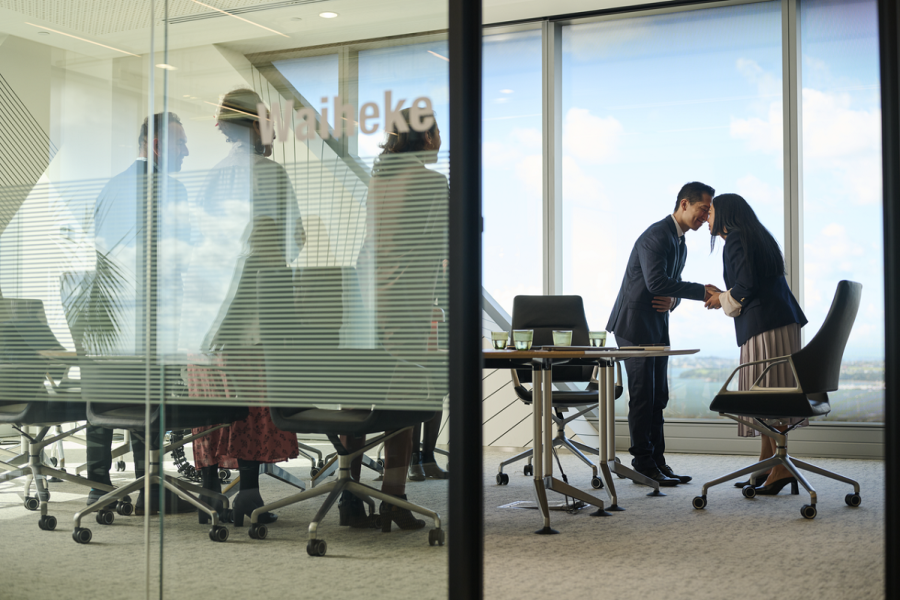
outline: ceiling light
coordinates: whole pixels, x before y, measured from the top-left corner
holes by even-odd
[[[191,97],[190,94],[186,94],[182,96],[185,98],[189,98]]]
[[[339,16],[338,13],[332,12],[323,12],[318,15],[322,18],[329,19],[335,18]]]
[[[39,30],[38,35],[48,35],[51,34],[47,31],[40,31]]]
[[[502,93],[505,94],[512,94],[513,92],[513,90],[509,89],[504,89],[499,91]]]
[[[157,67],[166,70],[177,70],[177,67],[168,64],[162,63],[154,65]]]

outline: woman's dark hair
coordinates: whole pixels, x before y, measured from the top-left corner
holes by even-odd
[[[714,219],[711,234],[711,252],[714,248],[716,238],[720,235],[737,235],[741,241],[745,259],[753,275],[766,278],[783,276],[785,271],[784,259],[778,244],[774,237],[760,221],[753,210],[744,198],[736,194],[730,193],[713,197]]]
[[[386,132],[386,137],[384,142],[378,146],[382,149],[382,155],[409,152],[419,152],[424,151],[428,142],[428,137],[434,137],[437,127],[437,123],[432,114],[432,124],[430,128],[424,131],[417,131],[410,126],[410,108],[404,108],[400,112],[407,126],[407,131],[403,132],[399,131],[397,127],[393,126],[391,131]]]
[[[253,90],[244,88],[231,91],[222,97],[216,117],[217,125],[228,141],[233,143],[241,140],[246,134],[247,130],[252,128],[253,124],[258,122],[257,107],[262,101],[259,95]],[[254,140],[251,135],[250,141],[256,145],[255,151],[259,154],[263,154],[262,140]]]

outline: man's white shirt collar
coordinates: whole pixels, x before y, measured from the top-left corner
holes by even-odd
[[[675,224],[677,235],[677,237],[683,237],[684,233],[679,224],[677,220],[675,219],[674,215],[670,215],[673,220]]]

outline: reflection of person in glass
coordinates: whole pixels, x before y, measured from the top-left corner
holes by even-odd
[[[145,119],[139,134],[139,155],[134,163],[107,183],[97,199],[94,214],[94,244],[97,258],[93,269],[70,291],[66,300],[67,316],[77,350],[100,355],[140,356],[146,351],[141,305],[146,284],[143,266],[148,254],[153,258],[155,287],[150,290],[151,301],[155,307],[158,321],[168,313],[163,304],[169,307],[180,300],[181,271],[177,260],[162,260],[163,251],[158,245],[164,208],[158,199],[166,197],[166,206],[176,205],[186,199],[184,184],[170,177],[160,177],[160,156],[166,154],[166,170],[171,173],[180,171],[184,158],[189,155],[185,131],[178,116],[170,112],[155,114],[153,132]],[[86,450],[87,478],[110,486],[111,451],[113,430],[89,425],[86,430]],[[137,478],[144,475],[145,442],[136,435],[131,440]],[[155,216],[148,238],[146,234],[148,170],[153,172],[153,211]],[[190,512],[195,508],[172,494],[166,494],[166,512]],[[140,490],[134,514],[144,514],[144,490]],[[107,492],[91,489],[87,504],[91,504]],[[158,510],[158,490],[151,493],[151,513]],[[167,152],[163,152],[163,132],[168,134]],[[151,339],[151,353],[156,351],[158,339]]]
[[[215,354],[217,364],[224,374],[224,395],[250,400],[265,398],[264,361],[260,346],[259,317],[256,302],[256,273],[260,268],[286,266],[286,213],[289,203],[297,203],[291,184],[282,166],[266,158],[271,152],[271,146],[263,145],[256,111],[261,99],[253,90],[241,89],[227,93],[222,99],[217,116],[217,126],[232,146],[229,155],[210,172],[199,201],[205,215],[216,215],[206,227],[214,227],[231,218],[245,219],[242,249],[235,261],[231,283],[221,302],[218,314],[202,344],[204,350]],[[267,407],[251,406],[248,417],[193,443],[195,461],[201,472],[204,488],[219,490],[218,468],[238,468],[240,475],[240,491],[234,502],[234,521],[238,525],[256,508],[263,505],[259,490],[259,464],[282,461],[299,456],[297,436],[277,429],[272,421]],[[217,396],[223,391],[208,388],[210,378],[199,367],[192,367],[188,383],[191,396]],[[277,516],[267,513],[260,517],[260,523],[271,523]],[[210,282],[209,290],[220,289],[217,282]],[[200,512],[201,523],[207,517]],[[214,257],[225,261],[229,257]]]
[[[712,248],[718,236],[725,240],[723,256],[726,291],[713,293],[706,303],[707,308],[722,308],[727,316],[733,317],[741,364],[793,354],[801,348],[800,329],[808,321],[786,283],[784,260],[776,240],[760,221],[745,199],[736,194],[723,194],[713,199],[708,219]],[[756,488],[757,495],[775,495],[789,483],[793,493],[798,493],[798,482],[783,465],[777,465],[768,474],[765,484]],[[763,387],[794,387],[795,381],[789,365],[783,363],[768,370],[759,385]],[[739,390],[749,390],[768,365],[761,364],[742,369],[739,373]],[[760,461],[769,458],[776,453],[775,439],[762,434]],[[783,432],[792,424],[804,423],[804,418],[769,424]],[[754,429],[739,423],[739,436],[746,437],[761,435]],[[748,482],[739,482],[735,486],[742,487]]]
[[[382,153],[375,162],[367,198],[367,232],[358,263],[361,280],[371,282],[376,309],[375,317],[378,339],[382,347],[396,357],[406,358],[415,363],[425,355],[431,330],[432,312],[443,261],[446,257],[446,230],[448,187],[446,176],[425,167],[429,163],[435,163],[441,144],[440,132],[433,115],[427,115],[421,123],[410,123],[410,109],[403,109],[401,113],[407,125],[407,131],[394,130],[387,133]],[[382,491],[404,499],[407,472],[412,452],[412,430],[408,429],[384,442],[385,466]],[[415,518],[410,511],[382,503],[381,508],[383,530],[389,531],[392,521],[405,530],[424,527],[424,521]],[[352,526],[363,527],[368,526],[362,501],[345,492],[341,500],[341,511]],[[343,436],[343,444],[350,450],[361,447],[361,440]],[[352,478],[359,480],[360,464],[356,460],[351,469]]]

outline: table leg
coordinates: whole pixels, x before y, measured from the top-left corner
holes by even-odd
[[[544,375],[543,410],[543,428],[544,474],[549,477],[553,477],[553,423],[552,418],[553,414],[552,403],[552,369],[547,369]]]
[[[533,371],[533,396],[532,400],[533,416],[533,445],[534,489],[536,501],[543,521],[543,528],[534,533],[541,534],[552,534],[559,533],[550,527],[549,506],[544,482],[543,437],[543,374],[541,365],[536,362]]]
[[[599,452],[600,456],[599,465],[606,490],[610,500],[610,506],[605,510],[612,511],[620,511],[625,510],[618,506],[616,489],[609,464],[615,457],[614,428],[614,378],[613,363],[604,361],[599,367],[599,379],[598,383],[599,401]],[[613,410],[609,411],[612,405]]]
[[[659,491],[659,483],[635,471],[616,461],[615,438],[614,376],[611,372],[608,377],[607,394],[609,401],[607,402],[608,460],[607,464],[610,470],[623,477],[654,488],[654,491],[648,494],[650,496],[662,496],[666,495]],[[612,508],[609,510],[617,510]]]

